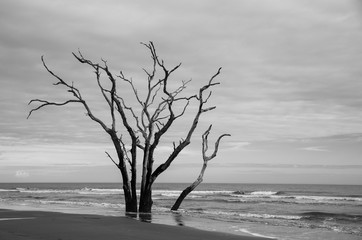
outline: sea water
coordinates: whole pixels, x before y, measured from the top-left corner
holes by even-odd
[[[349,240],[362,239],[362,186],[328,185],[298,185],[276,184],[217,184],[203,183],[186,198],[177,212],[169,211],[173,204],[183,189],[188,186],[187,184],[171,183],[154,184],[153,191],[153,213],[149,221],[156,223],[171,224],[194,227],[212,231],[222,231],[234,234],[261,236],[283,240],[322,239]],[[35,210],[58,211],[72,213],[84,213],[117,216],[123,215],[125,208],[121,183],[0,183],[0,208],[6,208],[26,210]]]

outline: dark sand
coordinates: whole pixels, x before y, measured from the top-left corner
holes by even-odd
[[[153,240],[200,240],[204,239],[211,240],[265,240],[265,238],[251,237],[247,237],[215,232],[211,232],[185,227],[164,225],[148,223],[125,217],[112,217],[95,215],[73,214],[67,214],[54,212],[20,211],[16,211],[0,209],[0,239],[3,240],[129,240]]]

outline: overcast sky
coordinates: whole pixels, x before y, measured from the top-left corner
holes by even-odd
[[[214,0],[182,1],[158,0],[154,1],[92,0],[61,1],[57,0],[1,0],[0,8],[0,182],[120,181],[120,174],[105,154],[106,150],[112,153],[112,147],[107,136],[100,127],[86,117],[84,109],[76,105],[46,108],[36,112],[27,120],[27,115],[32,106],[27,105],[30,99],[64,100],[71,96],[67,92],[52,85],[56,81],[43,68],[40,58],[43,54],[51,70],[87,93],[87,99],[102,117],[107,114],[101,107],[92,70],[76,61],[70,53],[80,49],[85,56],[96,62],[105,58],[115,75],[121,70],[141,86],[147,80],[141,68],[149,68],[151,63],[149,53],[140,43],[151,41],[155,43],[159,55],[170,68],[182,62],[174,81],[193,79],[187,90],[191,93],[207,82],[220,66],[224,68],[217,80],[222,84],[214,88],[210,106],[217,105],[216,109],[203,115],[199,128],[193,138],[193,143],[159,180],[166,182],[190,182],[196,177],[202,164],[200,145],[201,134],[209,124],[213,124],[212,138],[222,133],[233,134],[222,142],[218,156],[211,161],[205,176],[207,182],[266,183],[309,183],[362,184],[362,3],[357,0],[239,0],[218,1]],[[178,142],[189,124],[188,117],[172,129],[173,140]],[[165,143],[158,150],[156,164],[161,163],[170,146]]]

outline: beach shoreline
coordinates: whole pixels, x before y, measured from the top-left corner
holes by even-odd
[[[231,240],[265,240],[269,238],[236,235],[219,232],[206,231],[194,228],[143,222],[138,220],[127,217],[122,217],[82,214],[74,214],[45,211],[23,211],[4,209],[0,209],[0,239],[15,240],[37,240],[42,239],[57,240],[61,239],[74,240],[80,240],[84,239],[91,240],[104,239],[111,240],[115,239],[119,240],[121,238],[125,240],[130,239],[156,239],[161,240],[165,239],[182,240],[203,239],[214,240],[218,239]]]
[[[335,240],[354,240],[361,239],[362,228],[359,223],[362,218],[361,209],[361,186],[309,185],[251,184],[204,184],[197,190],[192,192],[179,211],[171,211],[170,208],[179,194],[182,185],[171,183],[163,183],[154,185],[153,194],[154,206],[150,215],[145,220],[153,224],[158,224],[193,228],[206,231],[245,236],[251,236],[269,239],[288,240],[303,240],[307,239],[322,240],[326,239]],[[9,209],[19,211],[38,211],[107,216],[116,217],[125,217],[125,208],[122,191],[117,183],[0,183],[0,209]],[[5,218],[0,212],[0,217]]]

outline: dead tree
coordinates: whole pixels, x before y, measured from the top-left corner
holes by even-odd
[[[113,75],[104,59],[101,63],[95,63],[84,57],[80,51],[72,54],[79,62],[88,66],[94,70],[95,76],[100,92],[109,108],[110,122],[106,122],[94,114],[80,90],[50,70],[42,57],[42,62],[45,68],[57,81],[54,85],[65,87],[72,96],[69,100],[62,102],[55,102],[39,99],[32,99],[29,104],[38,102],[38,106],[30,110],[28,117],[34,112],[46,106],[62,106],[75,103],[83,106],[89,118],[100,125],[109,136],[115,149],[116,161],[111,154],[105,152],[120,171],[122,178],[126,209],[126,212],[137,212],[150,213],[152,206],[152,186],[155,181],[173,162],[184,148],[190,144],[192,136],[198,124],[201,115],[206,112],[215,109],[215,106],[205,107],[211,95],[210,87],[220,84],[215,79],[220,73],[221,67],[195,95],[181,96],[189,81],[183,81],[176,89],[170,89],[169,85],[170,77],[182,64],[177,65],[172,68],[167,68],[163,60],[158,57],[153,42],[146,43],[142,43],[150,52],[152,59],[152,65],[151,70],[143,69],[147,77],[146,86],[147,92],[143,98],[137,90],[132,79],[125,76],[121,70],[119,75]],[[184,115],[190,103],[196,101],[197,110],[183,137],[179,141],[173,142],[173,149],[170,155],[159,165],[155,169],[154,162],[154,156],[156,149],[165,133],[169,131],[174,122]],[[137,111],[127,103],[125,98],[117,92],[117,87],[121,84],[127,84],[133,93],[141,110]],[[138,200],[136,185],[137,173],[136,165],[138,160],[137,149],[140,149],[143,154],[142,159],[142,172],[139,201]],[[127,140],[119,133],[123,131],[127,133]]]
[[[215,145],[214,152],[209,156],[205,155],[208,149],[208,136],[211,130],[212,125],[211,124],[207,130],[206,130],[202,136],[202,150],[203,164],[202,168],[198,177],[191,185],[184,189],[175,202],[171,209],[175,211],[179,209],[180,206],[183,201],[188,195],[190,193],[200,184],[203,180],[204,173],[207,167],[208,162],[215,157],[218,151],[219,145],[221,139],[226,136],[230,136],[230,134],[224,134],[220,136],[219,137],[215,143]]]

